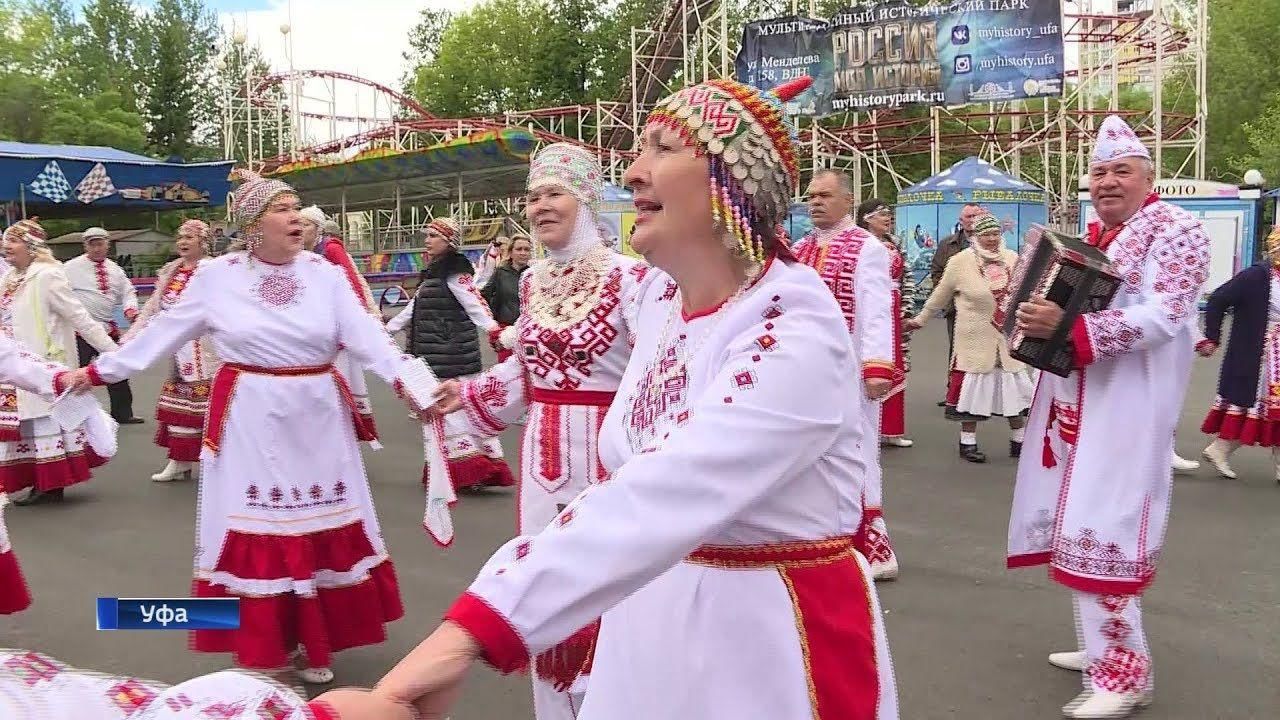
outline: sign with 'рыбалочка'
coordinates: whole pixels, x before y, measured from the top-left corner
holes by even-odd
[[[871,110],[911,104],[958,105],[1061,95],[1064,69],[1061,6],[1059,0],[963,0],[919,6],[900,0],[886,0],[845,8],[828,20],[793,16],[750,22],[744,27],[741,48],[735,61],[735,79],[765,90],[802,75],[813,76],[813,85],[787,105],[789,113],[819,117],[839,112]]]

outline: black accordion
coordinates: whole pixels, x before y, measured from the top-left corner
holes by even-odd
[[[993,319],[1008,341],[1011,356],[1036,368],[1064,377],[1074,369],[1074,350],[1071,338],[1072,325],[1081,314],[1103,310],[1109,305],[1119,286],[1121,279],[1104,252],[1086,242],[1083,237],[1059,232],[1034,224],[1027,234],[1022,251],[1012,273],[1009,288]],[[1017,329],[1016,310],[1019,304],[1038,295],[1060,306],[1064,312],[1061,323],[1049,339],[1028,338]]]

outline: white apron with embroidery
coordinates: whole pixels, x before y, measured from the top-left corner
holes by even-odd
[[[734,568],[682,561],[700,546],[772,545],[850,537],[858,527],[866,469],[860,449],[866,417],[850,399],[862,393],[847,328],[824,285],[808,267],[774,262],[756,285],[723,311],[683,320],[677,307],[670,332],[664,332],[676,294],[669,276],[652,269],[640,286],[635,352],[601,431],[601,455],[611,479],[587,489],[540,534],[514,539],[495,554],[470,589],[495,622],[506,622],[532,654],[548,649],[603,612],[590,683],[578,720],[613,720],[624,717],[717,720],[815,717],[809,648],[822,639],[800,632],[800,624],[822,619],[800,616],[783,571],[773,568]],[[848,676],[855,661],[868,670],[857,677],[869,690],[858,697],[866,711],[855,718],[835,711],[829,717],[888,720],[898,717],[891,667],[875,591],[865,560],[853,552],[862,585],[824,594],[827,609],[848,618],[863,613],[870,645],[824,658],[822,671]],[[692,354],[686,372],[680,371],[684,352]]]
[[[1041,372],[1027,427],[1027,448],[1019,464],[1008,539],[1009,566],[1014,567],[1048,563],[1053,579],[1079,591],[1107,594],[1138,594],[1153,580],[1170,509],[1172,438],[1184,398],[1192,363],[1197,303],[1208,265],[1208,240],[1198,220],[1180,208],[1158,201],[1138,210],[1106,250],[1123,281],[1108,310],[1083,315],[1094,362],[1064,378]]]

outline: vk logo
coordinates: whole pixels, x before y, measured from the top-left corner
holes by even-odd
[[[970,33],[969,26],[965,24],[961,24],[954,27],[951,32],[951,40],[952,44],[959,45],[968,44],[970,40]]]
[[[956,56],[954,63],[954,74],[966,74],[970,73],[972,69],[971,64],[971,56],[967,54]]]

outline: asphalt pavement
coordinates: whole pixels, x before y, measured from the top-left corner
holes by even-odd
[[[908,389],[908,431],[916,446],[884,449],[886,518],[902,565],[900,580],[879,586],[895,664],[903,719],[1023,720],[1060,717],[1059,707],[1079,691],[1080,676],[1048,666],[1046,653],[1075,647],[1069,593],[1047,580],[1043,568],[1006,571],[1004,549],[1015,462],[1007,456],[1007,425],[994,422],[981,426],[978,438],[992,459],[986,466],[967,463],[956,455],[958,426],[945,420],[936,404],[943,392],[946,345],[942,323],[935,323],[914,338]],[[183,632],[97,632],[94,601],[98,596],[181,597],[189,595],[196,498],[195,483],[152,484],[148,476],[164,465],[161,451],[152,444],[152,405],[162,377],[159,368],[134,380],[135,412],[149,422],[120,429],[120,453],[87,484],[71,489],[62,505],[7,509],[8,528],[36,599],[32,610],[0,621],[0,645],[40,650],[79,667],[175,682],[228,667],[230,657],[191,653]],[[1271,718],[1280,714],[1280,492],[1267,451],[1244,449],[1234,462],[1240,480],[1217,479],[1208,468],[1177,478],[1169,534],[1156,583],[1144,599],[1146,629],[1155,657],[1156,704],[1139,717],[1158,719]],[[446,551],[435,546],[420,529],[423,504],[420,434],[391,392],[370,378],[384,450],[364,454],[383,531],[397,568],[407,615],[390,626],[388,643],[338,654],[335,686],[371,684],[434,627],[443,611],[515,525],[515,498],[511,489],[464,496],[455,509],[456,543]],[[475,670],[453,720],[502,720],[532,717],[527,677],[500,677],[486,668]],[[1197,427],[1213,395],[1218,360],[1198,360],[1181,421],[1177,447],[1185,457],[1196,457],[1207,441]],[[518,437],[512,432],[503,438],[509,461],[518,466]],[[751,692],[751,679],[743,678],[743,693]]]

